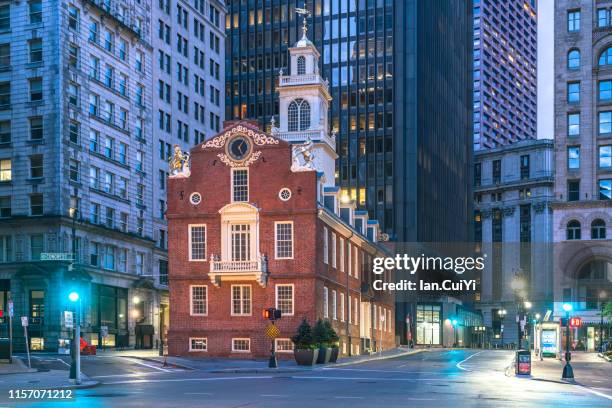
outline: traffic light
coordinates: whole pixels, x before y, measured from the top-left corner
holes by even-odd
[[[264,308],[262,314],[264,319],[272,320],[272,321],[280,319],[282,315],[281,310],[274,308],[266,308],[265,310]]]

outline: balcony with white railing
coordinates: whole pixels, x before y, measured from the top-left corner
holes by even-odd
[[[335,139],[328,135],[324,130],[316,129],[300,131],[282,131],[277,128],[272,131],[273,135],[277,137],[290,143],[304,143],[308,138],[314,142],[324,142],[326,143],[335,150],[336,146]]]
[[[302,75],[281,75],[279,78],[279,83],[281,86],[296,85],[301,85],[320,84],[327,87],[328,86],[328,82],[322,78],[319,74],[304,74]]]
[[[264,288],[267,281],[267,260],[265,256],[261,256],[254,260],[237,261],[225,260],[221,260],[217,257],[211,254],[209,276],[211,281],[215,286],[219,286],[222,281],[251,280],[255,280]]]

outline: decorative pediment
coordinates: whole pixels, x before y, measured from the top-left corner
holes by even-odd
[[[225,148],[227,141],[235,136],[243,135],[251,139],[255,145],[259,146],[270,145],[277,145],[280,143],[280,139],[279,139],[259,130],[254,129],[248,125],[239,123],[232,126],[217,136],[207,141],[201,145],[203,149],[216,149]]]

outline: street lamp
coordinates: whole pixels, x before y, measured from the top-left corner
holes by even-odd
[[[600,344],[599,345],[599,352],[603,354],[603,318],[604,314],[605,304],[603,300],[605,299],[607,295],[605,291],[601,291],[599,294],[601,312],[600,313],[600,323],[599,340]]]
[[[68,296],[69,300],[73,303],[79,302],[79,311],[78,316],[74,325],[74,351],[70,369],[70,378],[74,378],[76,385],[81,384],[80,361],[80,330],[81,318],[80,314],[81,308],[81,299],[79,293],[73,290]],[[76,304],[75,307],[76,310]]]
[[[573,370],[570,364],[571,356],[569,345],[570,339],[570,332],[569,321],[570,313],[573,309],[572,304],[568,303],[564,303],[562,307],[566,314],[566,344],[565,361],[566,363],[564,367],[562,375],[562,379],[572,380],[574,379]]]
[[[498,309],[498,315],[500,316],[501,320],[501,343],[503,349],[504,341],[504,324],[503,326],[504,319],[507,313],[508,312],[504,309],[500,309],[499,311]]]
[[[532,305],[533,304],[529,301],[525,301],[524,304],[525,309],[527,310],[531,309]]]

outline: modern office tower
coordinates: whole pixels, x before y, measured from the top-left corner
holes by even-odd
[[[578,335],[587,339],[586,349],[594,349],[599,325],[599,310],[602,304],[612,296],[612,239],[612,147],[612,45],[612,2],[562,0],[555,3],[555,142],[556,163],[554,223],[555,316],[565,316],[562,303],[571,302],[573,306],[572,315],[583,317],[583,327]]]
[[[168,317],[166,237],[162,210],[165,200],[165,155],[157,151],[160,139],[164,140],[163,151],[178,139],[157,130],[159,101],[154,81],[160,75],[156,26],[151,19],[156,5],[140,0],[61,1],[35,0],[16,2],[0,1],[0,165],[1,169],[0,196],[0,308],[3,312],[1,331],[7,332],[9,303],[14,303],[15,323],[20,315],[29,317],[30,349],[64,350],[71,333],[64,311],[80,314],[83,338],[92,345],[154,347],[163,339]],[[199,38],[204,37],[205,66],[201,75],[206,86],[220,87],[221,58],[215,57],[223,47],[223,32],[217,29],[225,9],[215,1],[194,8],[190,6],[180,16],[188,19],[189,34],[175,23],[180,7],[171,4],[172,20],[170,35],[173,45],[165,49],[164,60],[173,76],[168,81],[178,93],[182,87],[174,85],[180,62],[189,72],[188,85],[194,90],[194,40],[196,21]],[[212,89],[204,89],[206,121],[199,130],[191,116],[174,116],[179,96],[171,95],[173,106],[165,111],[194,131],[213,133],[222,114],[221,104],[209,103],[210,98],[220,99]],[[79,301],[71,304],[67,295],[73,291],[79,292]],[[190,114],[197,99],[189,92],[189,108]],[[16,348],[24,348],[23,340],[15,339]],[[178,45],[178,30],[186,41]],[[168,123],[169,128],[176,131],[177,123]],[[180,52],[190,60],[175,57]]]
[[[553,226],[552,203],[554,199],[554,144],[552,140],[538,140],[524,140],[512,145],[476,151],[474,157],[474,235],[476,243],[481,243],[482,253],[487,255],[482,273],[476,307],[482,312],[485,325],[488,329],[486,338],[494,344],[503,345],[518,342],[516,319],[518,299],[531,305],[530,314],[539,313],[544,316],[552,301],[552,246]],[[506,314],[498,313],[505,310]]]
[[[527,139],[535,139],[537,135],[537,110],[536,77],[537,55],[537,21],[536,0],[512,0],[508,1],[488,0],[473,0],[474,36],[474,87],[474,120],[473,141],[475,150],[493,148],[515,143]]]
[[[469,239],[471,212],[471,128],[472,3],[467,1],[456,2],[331,0],[289,1],[228,1],[226,24],[226,117],[236,119],[256,119],[268,129],[279,119],[278,77],[289,74],[288,48],[302,36],[302,18],[296,14],[296,8],[304,7],[312,14],[308,17],[309,37],[322,54],[320,73],[329,83],[331,97],[328,122],[336,132],[337,153],[336,176],[344,202],[355,201],[359,209],[368,211],[370,217],[382,220],[381,229],[393,239],[409,241],[464,241]]]

